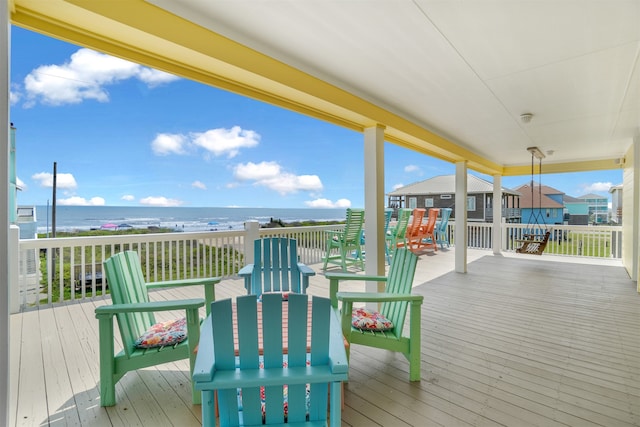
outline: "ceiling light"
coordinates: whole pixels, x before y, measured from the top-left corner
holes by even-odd
[[[528,151],[534,156],[538,159],[546,158],[543,152],[537,147],[528,147],[527,150]]]
[[[533,114],[529,113],[525,113],[520,115],[520,118],[523,123],[528,123],[532,120],[533,116]]]

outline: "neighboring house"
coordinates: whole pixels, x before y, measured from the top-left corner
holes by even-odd
[[[563,200],[565,208],[565,222],[569,225],[588,225],[589,221],[589,211],[588,204],[584,200],[576,198],[566,195],[565,194]]]
[[[608,214],[609,210],[608,205],[608,197],[595,194],[592,193],[578,197],[578,199],[584,200],[588,205],[590,221],[595,224],[603,224],[608,223]]]
[[[611,221],[619,225],[623,224],[622,223],[622,211],[623,189],[623,185],[622,184],[613,186],[609,189],[609,193],[611,193],[612,204],[611,217]]]
[[[541,225],[564,224],[564,206],[563,201],[565,194],[557,189],[544,185],[534,184],[532,189],[531,184],[526,184],[514,189],[521,194],[520,201],[520,207],[522,214],[522,223],[532,223],[536,222]]]
[[[455,175],[442,175],[418,182],[399,188],[388,194],[388,206],[396,210],[400,208],[450,208],[454,209],[450,218],[455,218]],[[474,221],[489,222],[493,221],[493,183],[489,182],[474,175],[468,175],[467,182],[467,221]],[[502,187],[502,216],[506,222],[520,222],[519,192]]]

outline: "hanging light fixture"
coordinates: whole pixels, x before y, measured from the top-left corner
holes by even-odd
[[[545,156],[543,152],[537,147],[528,147],[527,150],[528,151],[534,156],[538,159],[542,159],[546,157]]]

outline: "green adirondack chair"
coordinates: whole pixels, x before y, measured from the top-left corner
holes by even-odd
[[[346,215],[346,221],[345,228],[341,231],[327,231],[328,235],[324,260],[323,270],[326,270],[328,264],[336,264],[342,267],[342,271],[346,271],[348,265],[356,265],[364,270],[364,262],[362,252],[361,237],[365,211],[362,209],[354,209],[348,208]]]
[[[254,263],[244,266],[238,274],[244,278],[244,285],[248,294],[261,295],[268,292],[295,293],[305,293],[309,283],[309,277],[315,275],[315,271],[303,263],[298,262],[297,243],[296,239],[274,237],[270,238],[256,239],[254,243]]]
[[[329,417],[331,426],[339,426],[341,422],[341,410],[342,382],[348,380],[348,363],[339,321],[327,298],[313,297],[303,294],[291,294],[287,303],[276,294],[265,294],[262,299],[260,318],[256,294],[237,297],[235,309],[230,299],[213,302],[211,316],[204,322],[193,378],[196,388],[202,391],[202,426],[216,426],[215,402],[217,393],[220,426],[264,425],[326,426]],[[288,320],[282,324],[285,312]],[[326,416],[329,405],[330,417]],[[237,317],[237,327],[233,322]]]
[[[406,232],[412,213],[412,209],[404,208],[398,210],[398,218],[396,223],[393,227],[389,227],[389,232],[386,237],[387,252],[392,256],[395,250],[399,245],[403,247],[406,243]]]
[[[210,303],[215,300],[215,285],[222,279],[218,278],[202,278],[145,283],[140,261],[136,251],[126,251],[114,255],[105,261],[103,265],[110,291],[113,304],[98,307],[95,311],[99,324],[100,376],[100,386],[101,406],[112,406],[116,404],[115,385],[127,372],[146,367],[189,358],[192,373],[195,360],[195,350],[199,341],[200,327],[199,309],[207,303],[207,313],[210,309]],[[144,349],[136,347],[136,341],[152,326],[156,324],[154,312],[183,309],[186,314],[187,339],[175,345]],[[150,301],[147,290],[188,285],[205,285],[205,298],[200,298],[170,301]],[[114,316],[117,320],[123,349],[115,355]],[[192,399],[194,404],[200,403],[201,394],[192,387]]]
[[[388,276],[372,276],[348,273],[329,272],[325,275],[330,281],[330,297],[333,308],[338,309],[338,301],[342,301],[341,314],[341,323],[344,336],[350,344],[357,344],[400,352],[408,359],[410,365],[409,372],[410,381],[419,381],[421,377],[420,357],[421,351],[421,307],[424,297],[420,295],[413,295],[411,291],[418,257],[407,248],[398,248],[393,256]],[[362,330],[352,326],[353,316],[353,303],[375,302],[381,304],[379,313],[392,323],[391,328],[384,331]],[[386,282],[385,292],[381,293],[359,292],[338,292],[340,281],[353,280]],[[409,308],[409,336],[404,336],[403,332],[408,306]],[[350,345],[346,352],[348,357]]]

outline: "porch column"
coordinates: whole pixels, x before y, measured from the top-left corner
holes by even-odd
[[[492,239],[493,254],[501,254],[502,236],[502,200],[501,179],[501,175],[497,174],[493,176],[493,216]]]
[[[385,201],[384,192],[384,126],[378,125],[364,130],[364,152],[365,236],[365,250],[366,256],[365,271],[367,275],[385,275],[385,252],[384,247],[385,243],[384,228],[384,205]],[[384,283],[368,282],[365,289],[369,292],[380,292],[384,290]]]
[[[467,273],[467,244],[468,240],[467,221],[467,166],[466,161],[461,161],[456,163],[455,192],[455,233],[454,238],[455,244],[455,271],[459,273]]]
[[[4,3],[4,7],[0,7],[0,22],[4,28],[0,33],[0,55],[5,59],[1,62],[0,71],[0,113],[0,143],[2,147],[0,151],[0,202],[0,415],[0,425],[9,425],[9,370],[10,338],[9,333],[10,329],[9,302],[9,219],[9,145],[10,137],[9,124],[10,118],[9,114],[10,72],[10,26],[7,3]]]

